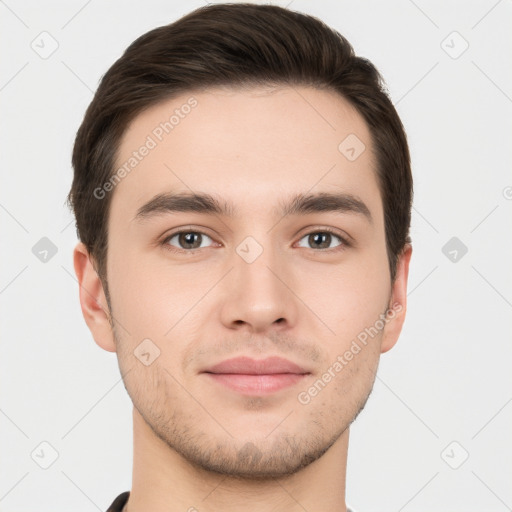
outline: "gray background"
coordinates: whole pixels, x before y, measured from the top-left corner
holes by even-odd
[[[512,5],[511,0],[470,2],[436,1],[347,2],[272,2],[318,16],[346,36],[359,54],[372,60],[382,73],[410,139],[415,186],[412,234],[414,249],[410,273],[408,317],[397,346],[383,356],[372,396],[351,430],[347,483],[347,501],[357,512],[418,511],[503,511],[512,509],[511,423],[512,417],[511,354],[512,274],[511,212],[512,208],[511,142],[512,106],[511,38]],[[80,311],[71,253],[76,241],[73,218],[64,203],[71,181],[70,155],[74,136],[101,76],[136,36],[171,21],[205,3],[148,0],[128,3],[120,0],[51,2],[0,0],[0,38],[3,51],[0,65],[1,159],[0,215],[2,234],[0,276],[1,345],[0,426],[1,457],[0,511],[104,511],[117,494],[131,487],[132,449],[131,403],[121,382],[115,354],[104,352],[92,340]]]

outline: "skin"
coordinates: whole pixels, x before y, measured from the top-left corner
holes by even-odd
[[[80,285],[81,312],[98,346],[116,353],[126,389],[133,402],[134,453],[132,489],[127,508],[130,512],[191,511],[301,511],[305,510],[345,511],[345,482],[349,427],[371,394],[380,355],[395,345],[405,319],[408,270],[412,249],[408,245],[400,257],[395,283],[391,283],[386,250],[382,201],[376,179],[371,137],[363,118],[339,95],[306,87],[257,88],[243,90],[219,89],[190,93],[159,104],[137,116],[124,134],[117,161],[120,166],[169,113],[193,96],[199,104],[114,188],[108,225],[109,241],[107,268],[111,312],[91,257],[81,242],[74,248],[74,266]],[[200,371],[211,365],[242,354],[259,360],[273,354],[285,357],[311,371],[297,384],[268,395],[248,396],[222,386]],[[208,193],[232,202],[239,212],[234,218],[200,213],[165,213],[138,223],[134,218],[138,208],[162,191]],[[323,212],[283,217],[273,210],[284,200],[300,192],[347,192],[360,198],[372,213],[372,223],[358,213]],[[307,405],[299,402],[297,395],[310,387],[351,345],[352,341],[394,303],[401,308],[385,325]],[[329,252],[318,248],[306,236],[329,227],[353,238],[353,245]],[[178,237],[161,243],[179,227],[206,234],[199,249],[183,248]],[[337,148],[348,134],[356,134],[367,148],[355,161],[349,161]],[[264,250],[256,260],[248,264],[235,250],[248,235],[254,238]],[[160,349],[160,355],[147,367],[133,353],[142,340],[149,338]],[[339,249],[340,240],[334,235],[326,246]]]

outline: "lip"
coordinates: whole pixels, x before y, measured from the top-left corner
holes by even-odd
[[[255,360],[248,357],[238,357],[226,360],[211,367],[203,372],[214,381],[237,392],[248,395],[264,395],[273,393],[296,384],[311,372],[284,358],[275,356],[260,360]]]
[[[262,360],[256,360],[248,357],[242,356],[223,361],[205,370],[207,373],[224,374],[266,375],[279,374],[304,374],[309,373],[309,371],[286,359],[276,356],[268,357]]]

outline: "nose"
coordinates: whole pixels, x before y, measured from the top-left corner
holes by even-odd
[[[267,247],[253,260],[244,253],[244,248],[251,252],[256,249],[250,245],[240,247],[238,252],[233,255],[232,262],[234,268],[223,282],[223,302],[221,306],[221,320],[227,328],[260,333],[272,329],[283,330],[292,328],[296,323],[299,311],[298,298],[293,292],[293,275],[286,263],[271,248]]]

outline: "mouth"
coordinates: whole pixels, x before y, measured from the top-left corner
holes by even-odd
[[[274,356],[261,360],[255,360],[248,357],[239,357],[227,360],[217,364],[202,372],[214,382],[237,392],[248,395],[264,395],[273,393],[297,384],[312,372],[286,359]]]

